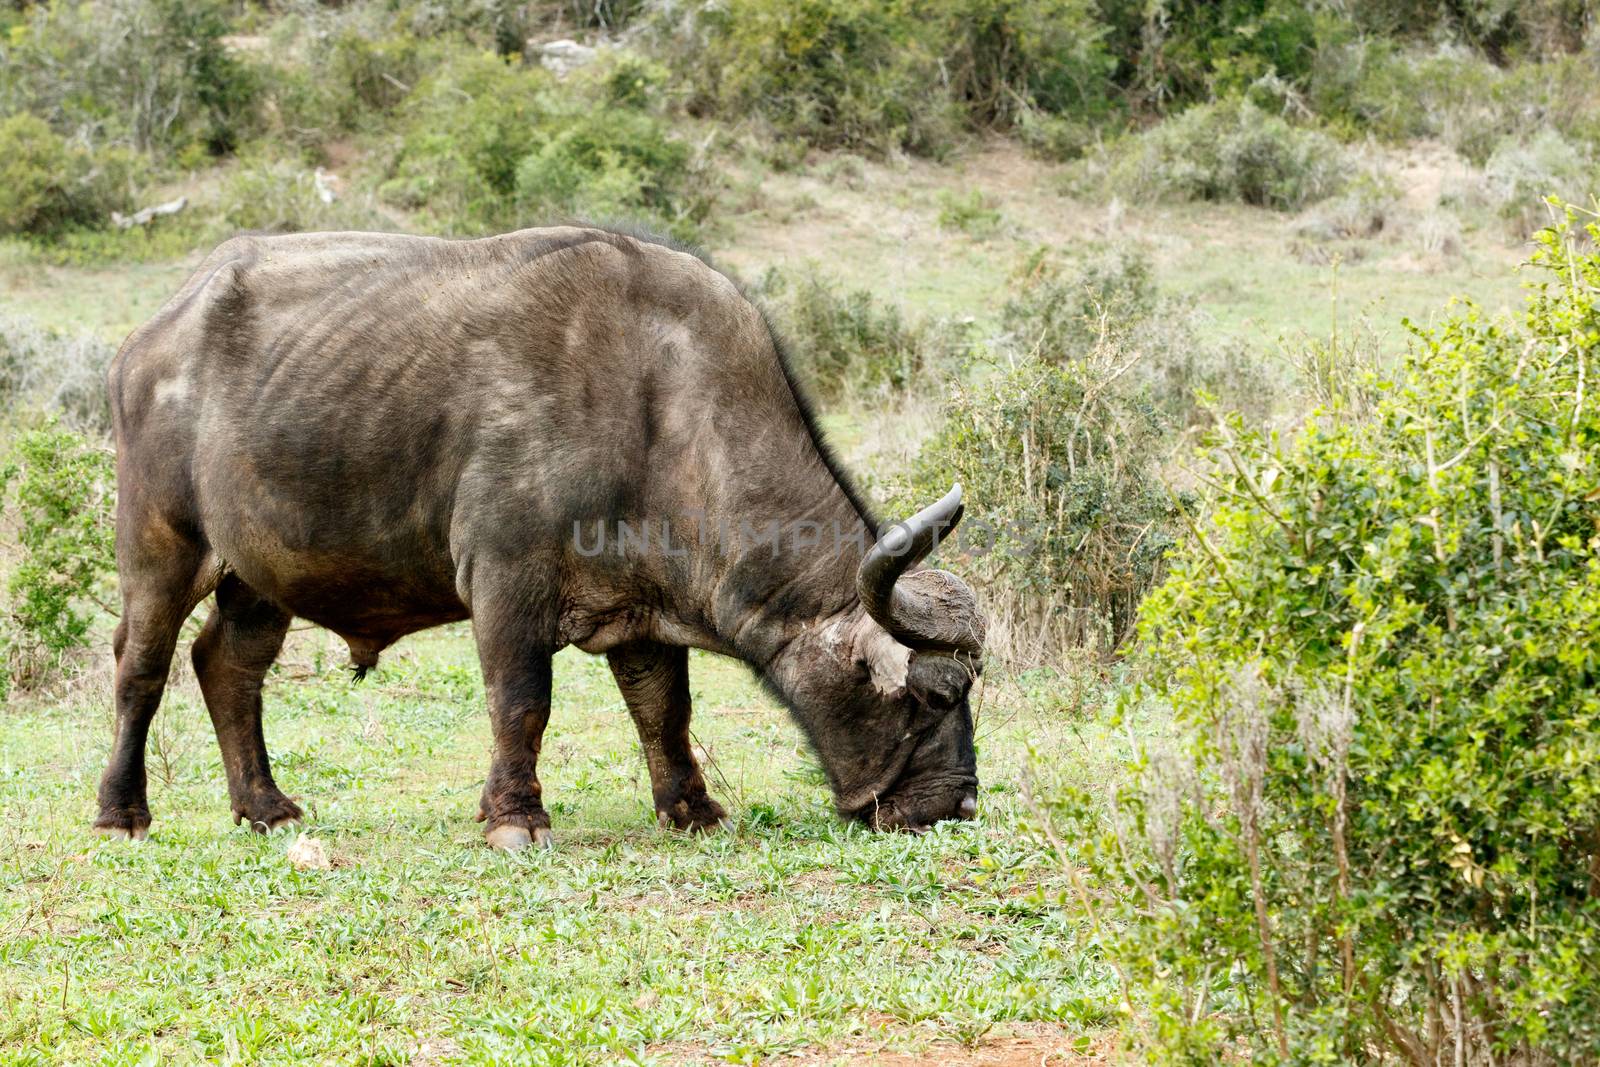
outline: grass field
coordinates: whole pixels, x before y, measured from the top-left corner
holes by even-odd
[[[363,684],[352,684],[337,644],[318,631],[298,633],[268,681],[267,734],[282,786],[303,804],[332,868],[297,870],[288,857],[293,835],[257,836],[231,824],[219,759],[193,676],[184,668],[169,691],[150,749],[152,836],[140,846],[101,841],[87,830],[111,731],[106,673],[85,675],[65,698],[0,715],[0,1062],[151,1062],[530,1063],[751,1061],[802,1050],[810,1062],[844,1062],[873,1051],[958,1062],[1031,1062],[1104,1050],[1115,1004],[1113,979],[1063,916],[1067,877],[1028,826],[1029,749],[1048,776],[1088,774],[1110,747],[1055,712],[1058,691],[1015,683],[986,692],[978,728],[984,783],[979,821],[917,836],[872,834],[840,824],[798,732],[737,663],[699,655],[693,665],[697,740],[736,825],[726,834],[690,838],[655,828],[642,756],[604,660],[569,651],[557,657],[556,702],[541,768],[558,841],[555,851],[502,855],[486,849],[473,816],[490,745],[475,654],[465,626],[405,640]]]

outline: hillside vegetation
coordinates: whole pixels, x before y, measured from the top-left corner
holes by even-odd
[[[1600,1061],[1600,755],[1594,721],[1600,532],[1594,350],[1600,339],[1600,26],[1589,0],[542,0],[534,2],[15,0],[0,7],[0,987],[0,1061],[660,1062],[905,1056],[900,1060],[1536,1064]],[[726,662],[695,655],[696,739],[735,824],[727,836],[685,839],[655,830],[622,703],[595,660],[563,652],[550,739],[555,856],[487,855],[472,820],[488,733],[469,628],[452,626],[404,641],[365,688],[351,686],[318,631],[298,631],[267,682],[267,739],[327,862],[294,865],[288,840],[227,833],[224,785],[197,685],[179,669],[151,740],[156,833],[137,851],[97,845],[85,829],[110,739],[114,479],[102,373],[113,351],[217,242],[237,233],[376,228],[456,238],[575,219],[636,225],[704,248],[773,314],[834,443],[886,513],[903,514],[963,482],[967,519],[940,559],[977,588],[991,624],[979,711],[980,819],[911,840],[838,825],[817,766],[785,715]]]

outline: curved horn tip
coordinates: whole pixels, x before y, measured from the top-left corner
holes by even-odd
[[[909,551],[914,546],[912,532],[906,522],[900,522],[895,524],[877,540],[884,552],[891,556],[898,557]]]

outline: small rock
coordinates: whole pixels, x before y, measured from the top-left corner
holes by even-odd
[[[572,70],[592,62],[598,55],[597,49],[566,39],[541,43],[529,42],[528,51],[537,58],[541,65],[559,76],[563,76]]]
[[[319,839],[302,832],[288,849],[286,856],[291,865],[298,870],[331,870],[332,864],[325,846]]]

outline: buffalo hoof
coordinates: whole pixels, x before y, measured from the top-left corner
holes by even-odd
[[[531,844],[549,851],[553,846],[553,837],[550,829],[543,827],[534,828],[531,832],[525,827],[514,825],[502,825],[486,832],[486,841],[490,847],[511,852],[520,851]]]
[[[299,828],[303,820],[303,813],[299,806],[281,794],[254,799],[241,807],[236,807],[233,813],[236,824],[245,823],[256,833],[264,835]]]
[[[663,829],[702,833],[727,829],[731,825],[722,806],[704,794],[679,800],[669,809],[657,810],[657,825]]]
[[[109,839],[136,842],[144,841],[147,837],[151,820],[148,811],[125,809],[112,809],[101,813],[94,822],[93,828],[96,833]]]

